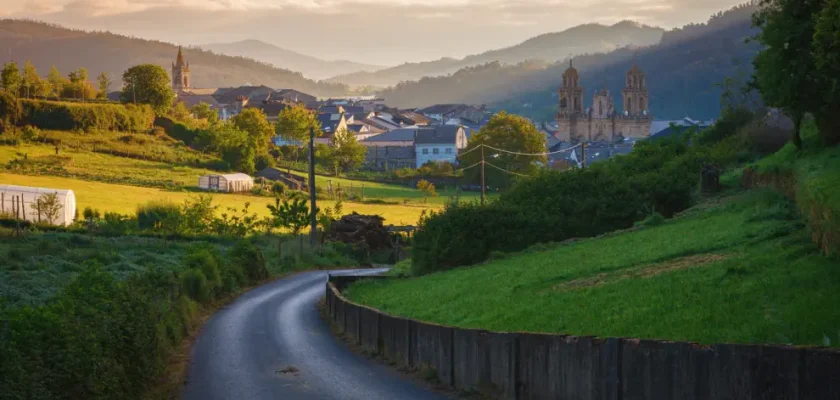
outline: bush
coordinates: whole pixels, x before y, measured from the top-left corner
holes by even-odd
[[[656,212],[654,212],[647,217],[643,220],[636,223],[635,226],[640,227],[655,227],[664,224],[666,220],[664,216]]]
[[[211,291],[215,291],[222,286],[222,277],[220,271],[220,266],[217,258],[207,247],[191,248],[185,257],[183,263],[185,268],[199,270],[204,276]]]
[[[79,103],[24,99],[21,101],[22,113],[22,122],[40,129],[74,131],[79,130],[85,131],[98,130],[129,131],[133,132],[150,130],[154,120],[154,114],[151,108],[146,105],[121,104]]]
[[[177,225],[181,218],[181,208],[176,204],[168,202],[156,201],[152,201],[138,207],[136,214],[139,229],[144,230],[150,230],[155,229],[162,225],[167,225],[167,228],[174,230],[170,233],[177,231],[173,225]]]
[[[181,273],[181,283],[183,292],[192,299],[200,303],[204,303],[209,302],[213,298],[211,285],[202,271],[198,269],[190,268]]]
[[[248,240],[240,240],[232,249],[230,255],[230,261],[232,265],[243,269],[247,278],[249,283],[257,283],[263,281],[269,277],[266,260],[261,250],[255,246]]]

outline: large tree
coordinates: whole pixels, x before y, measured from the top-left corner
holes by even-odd
[[[123,81],[124,85],[121,95],[121,100],[127,103],[134,102],[138,103],[149,104],[158,116],[165,115],[172,106],[175,94],[171,87],[168,74],[163,68],[157,65],[149,64],[144,64],[132,67],[123,74]]]
[[[3,70],[0,74],[0,82],[5,90],[10,94],[16,98],[19,94],[22,82],[21,76],[17,64],[13,62],[9,62],[4,64]]]
[[[472,136],[468,146],[459,157],[459,163],[462,168],[469,167],[481,161],[483,152],[485,163],[485,185],[496,187],[506,187],[510,185],[514,177],[521,175],[533,175],[540,169],[539,165],[547,163],[547,156],[542,154],[546,152],[545,138],[529,120],[516,115],[500,112],[492,117],[488,123]],[[475,183],[480,181],[480,166],[465,171],[465,176]]]
[[[262,155],[267,154],[271,139],[274,132],[263,111],[257,108],[246,108],[231,119],[231,123],[238,128],[248,133],[251,142],[255,150],[257,155]]]
[[[64,84],[65,82],[63,77],[57,68],[53,65],[50,70],[47,80],[51,87],[52,93],[55,97],[60,99],[61,94],[63,90]]]
[[[37,72],[36,68],[30,61],[26,61],[24,65],[22,78],[24,95],[27,98],[31,98],[38,95],[41,79]]]
[[[821,93],[823,102],[821,107],[815,111],[819,128],[823,141],[826,145],[835,145],[840,143],[840,0],[828,0],[818,18],[814,40],[814,51],[822,89]]]
[[[822,101],[820,82],[815,71],[816,65],[813,50],[813,42],[816,23],[815,16],[820,13],[825,0],[760,0],[761,9],[753,16],[753,24],[762,30],[754,37],[764,46],[754,61],[754,80],[766,105],[780,108],[790,115],[794,122],[793,142],[801,149],[800,127],[806,113],[819,108]]]
[[[77,95],[77,97],[84,101],[87,97],[88,83],[88,72],[86,68],[80,68],[76,70],[71,72],[68,76],[70,83],[73,88],[73,92]]]
[[[107,99],[108,92],[111,84],[111,81],[106,72],[101,72],[97,79],[98,79],[99,89],[99,96],[103,99]]]
[[[331,140],[333,151],[331,155],[336,177],[341,171],[346,172],[353,170],[359,167],[365,160],[367,148],[363,145],[359,143],[354,135],[345,130],[340,130],[335,134]]]
[[[320,124],[313,112],[300,105],[295,105],[284,109],[279,113],[278,118],[275,128],[277,134],[286,140],[295,141],[306,143],[309,137],[310,128],[314,129],[316,137],[321,135]]]

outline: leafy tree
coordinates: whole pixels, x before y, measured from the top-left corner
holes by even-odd
[[[107,98],[107,95],[112,82],[108,76],[106,72],[101,72],[97,78],[99,86],[99,96],[103,99]]]
[[[81,100],[85,100],[87,96],[88,76],[88,72],[86,68],[80,68],[77,70],[72,72],[68,75],[70,83],[73,88],[73,92],[77,94],[77,98],[81,98]]]
[[[438,195],[434,184],[424,179],[420,179],[422,180],[418,181],[416,186],[418,190],[421,190],[424,194],[424,202],[426,201],[428,196],[437,197]]]
[[[0,80],[4,89],[16,98],[19,94],[22,83],[22,79],[17,64],[13,62],[5,63],[1,74],[0,75]]]
[[[53,65],[50,70],[47,80],[49,82],[52,93],[56,98],[60,98],[64,85],[64,80],[61,74],[57,68]]]
[[[816,23],[814,15],[818,15],[825,0],[760,0],[761,9],[753,15],[753,25],[761,29],[754,38],[764,46],[754,61],[754,82],[760,90],[762,99],[768,106],[780,108],[790,115],[794,123],[793,141],[797,148],[801,148],[800,128],[806,112],[819,108],[823,88],[814,73],[815,61],[812,49]]]
[[[273,205],[266,205],[271,215],[270,224],[275,227],[283,228],[291,230],[293,234],[298,237],[301,251],[302,253],[302,239],[300,235],[303,229],[309,225],[310,213],[307,201],[303,196],[291,196],[281,201],[278,197]],[[278,242],[278,249],[283,244]]]
[[[339,171],[348,172],[360,166],[365,160],[367,148],[359,143],[354,135],[344,130],[335,133],[331,140],[333,149],[331,160],[334,167],[336,176],[339,176]]]
[[[209,148],[217,150],[221,158],[225,161],[235,170],[250,174],[255,171],[255,154],[253,145],[250,140],[247,132],[241,130],[231,124],[221,124],[211,128],[211,136]]]
[[[24,65],[22,80],[23,89],[26,98],[30,98],[37,95],[39,87],[41,86],[40,82],[41,80],[34,65],[30,61],[26,61]]]
[[[14,127],[20,117],[21,112],[22,112],[20,103],[14,95],[5,91],[0,92],[0,133],[9,126]]]
[[[476,147],[484,145],[508,151],[529,154],[537,154],[546,152],[544,137],[531,122],[522,117],[501,112],[492,117],[488,123],[472,137],[468,146],[459,158],[460,166],[467,167],[482,161],[482,150]],[[538,163],[546,164],[548,158],[544,155],[536,156],[511,154],[484,147],[484,158],[487,163],[499,168],[519,174],[528,175],[534,175],[540,168]],[[485,179],[488,185],[503,187],[509,186],[512,181],[512,175],[489,166],[485,170]],[[480,168],[472,168],[464,173],[472,182],[479,182]]]
[[[122,102],[133,102],[149,104],[158,116],[165,115],[172,106],[175,94],[171,87],[168,74],[163,68],[157,65],[149,64],[144,64],[129,68],[123,75],[123,80],[124,86],[121,95]]]
[[[321,135],[320,123],[318,121],[315,114],[301,105],[296,105],[284,109],[279,113],[277,122],[275,126],[276,133],[283,138],[290,141],[297,141],[303,143],[307,143],[309,138],[310,128],[314,129],[316,138]]]
[[[174,106],[170,110],[168,114],[173,120],[181,122],[190,122],[192,119],[192,113],[186,107],[184,103],[179,101],[180,102],[175,102]]]
[[[214,125],[219,121],[219,117],[217,111],[211,108],[209,104],[204,102],[200,102],[200,103],[194,106],[190,110],[196,119],[202,120],[206,120],[209,124]]]
[[[821,106],[816,112],[816,118],[823,141],[827,145],[835,145],[840,143],[840,0],[828,0],[818,17],[814,38],[815,44],[815,54],[817,69],[822,85],[823,102]]]
[[[273,132],[274,132],[263,111],[257,108],[246,108],[231,119],[231,123],[240,130],[247,132],[257,155],[263,155],[267,154]]]

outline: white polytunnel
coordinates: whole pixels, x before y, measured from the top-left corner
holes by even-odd
[[[20,186],[0,184],[0,214],[4,218],[17,218],[32,222],[36,222],[67,226],[73,223],[76,212],[76,203],[75,196],[72,190]],[[43,196],[55,193],[56,201],[50,202]]]

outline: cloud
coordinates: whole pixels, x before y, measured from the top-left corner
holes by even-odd
[[[259,39],[288,49],[329,59],[346,59],[368,63],[389,64],[434,59],[446,56],[460,57],[514,44],[543,33],[560,31],[573,26],[591,22],[612,23],[628,19],[643,23],[666,27],[680,26],[687,23],[705,21],[711,14],[738,4],[744,0],[392,0],[27,0],[21,4],[20,0],[0,0],[0,6],[8,2],[16,5],[6,10],[6,16],[40,19],[75,28],[103,30],[186,45],[252,39]]]

